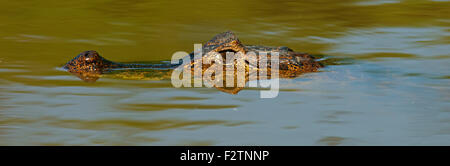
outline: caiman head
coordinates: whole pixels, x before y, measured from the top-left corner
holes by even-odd
[[[100,56],[96,51],[91,50],[89,51],[85,51],[81,53],[66,64],[62,67],[65,69],[69,72],[75,75],[81,79],[87,82],[95,82],[100,76],[100,75],[114,67],[115,65],[114,63]]]

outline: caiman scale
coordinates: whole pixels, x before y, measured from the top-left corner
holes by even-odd
[[[294,78],[304,73],[317,71],[319,68],[323,67],[323,64],[317,61],[315,57],[305,53],[296,52],[289,48],[284,46],[278,47],[272,47],[252,45],[243,45],[233,32],[228,31],[218,34],[202,46],[201,60],[203,61],[208,60],[214,63],[209,64],[200,64],[203,73],[215,63],[217,58],[226,59],[227,52],[233,52],[235,56],[246,56],[253,55],[247,53],[256,53],[252,56],[243,58],[259,58],[261,52],[266,52],[269,60],[270,60],[270,52],[279,52],[279,78]],[[114,72],[115,71],[124,71],[132,69],[159,69],[152,72],[170,71],[180,66],[181,64],[184,70],[191,70],[193,73],[195,64],[201,62],[200,59],[194,59],[195,52],[189,54],[190,62],[184,63],[180,60],[180,62],[176,64],[165,63],[153,64],[134,64],[113,62],[104,58],[98,54],[98,52],[92,50],[90,51],[84,51],[64,65],[64,69],[87,82],[95,82],[101,75]],[[249,74],[247,73],[261,70],[260,66],[251,64],[247,61],[244,63],[233,63],[236,69],[238,65],[244,65],[247,74],[245,79],[248,81]],[[236,94],[244,87],[236,87],[227,88],[217,87],[216,88],[227,93]],[[267,69],[270,78],[271,65],[269,64],[263,69]],[[163,74],[166,78],[170,78],[170,72]],[[225,67],[227,63],[223,63],[215,66]]]

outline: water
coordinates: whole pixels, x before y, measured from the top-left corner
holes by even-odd
[[[216,1],[183,1],[179,0],[158,2],[106,0],[66,2],[48,1],[2,1],[0,8],[0,138],[0,145],[450,145],[450,39],[450,1],[418,1],[412,0],[360,1],[356,0],[280,1],[265,0],[257,1],[220,0]],[[233,30],[244,43],[277,46],[287,46],[297,51],[352,59],[353,64],[329,66],[316,73],[307,74],[295,79],[281,81],[281,91],[278,97],[273,99],[260,99],[258,89],[245,89],[235,96],[210,88],[173,88],[169,81],[102,78],[95,83],[86,83],[58,68],[82,51],[97,50],[106,58],[120,62],[157,61],[170,59],[172,54],[177,51],[192,52],[194,43],[205,42],[216,34],[227,30]]]

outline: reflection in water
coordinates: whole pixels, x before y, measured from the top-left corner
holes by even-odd
[[[450,34],[450,33],[443,28],[438,27],[416,28],[408,28],[378,28],[367,30],[356,30],[352,31],[352,34],[332,40],[326,40],[329,42],[342,43],[332,50],[336,52],[356,55],[360,55],[364,58],[377,58],[378,55],[381,58],[391,57],[410,58],[416,58],[416,56],[424,57],[448,55],[448,43],[446,39]],[[374,56],[368,56],[365,54],[371,54]],[[431,45],[427,43],[433,43]]]
[[[0,7],[0,47],[2,51],[0,58],[0,145],[352,145],[450,145],[450,104],[449,28],[448,1],[385,0],[381,1],[359,0],[275,1],[271,0],[227,1],[160,1],[80,0],[51,2],[17,1],[4,2]],[[57,69],[75,53],[87,50],[96,50],[118,62],[148,61],[155,62],[170,59],[173,53],[182,50],[191,53],[193,44],[202,42],[214,35],[229,29],[237,33],[244,44],[276,46],[286,46],[297,51],[330,55],[337,59],[326,59],[329,64],[318,72],[304,74],[294,79],[280,80],[281,92],[275,99],[259,99],[258,88],[241,91],[238,95],[225,94],[214,89],[202,88],[173,88],[168,79],[145,79],[164,77],[153,72],[139,70],[119,71],[104,75],[94,83],[85,83],[63,71]],[[221,6],[219,10],[210,6]]]
[[[345,138],[339,137],[329,136],[331,137],[325,137],[319,140],[318,142],[321,144],[323,144],[331,146],[335,146],[341,144],[343,140],[344,142]]]
[[[195,126],[206,126],[210,125],[227,124],[223,121],[212,120],[210,121],[185,121],[180,119],[168,120],[147,121],[127,120],[120,119],[118,120],[110,119],[108,120],[104,120],[86,121],[82,122],[75,120],[64,120],[51,122],[51,125],[64,127],[65,128],[87,129],[92,130],[108,130],[112,128],[119,127],[125,127],[136,128],[146,130],[164,130],[176,128]]]

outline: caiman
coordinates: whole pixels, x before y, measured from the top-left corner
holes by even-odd
[[[246,57],[247,59],[260,57],[260,53],[264,52],[268,53],[273,52],[278,52],[279,56],[279,78],[294,78],[304,73],[311,72],[316,72],[319,68],[324,67],[322,63],[318,61],[315,57],[305,53],[296,52],[289,48],[284,46],[278,47],[272,47],[253,45],[244,45],[236,36],[233,32],[229,31],[218,34],[202,46],[202,52],[201,56],[203,61],[208,60],[214,62],[214,59],[220,55],[222,59],[226,59],[227,52],[231,52],[238,56],[248,56],[250,52],[256,53],[256,56]],[[84,51],[64,65],[64,69],[87,82],[95,82],[98,78],[104,74],[113,73],[124,72],[128,70],[143,69],[157,69],[150,72],[155,72],[154,76],[170,78],[170,71],[181,66],[185,70],[189,70],[194,71],[194,67],[196,63],[199,63],[199,59],[195,59],[195,51],[188,55],[191,62],[183,63],[181,59],[180,62],[175,64],[169,63],[147,64],[135,64],[114,62],[101,57],[98,52],[92,50],[90,51]],[[261,70],[261,66],[251,64],[247,61],[243,64],[236,63],[239,65],[244,65],[247,74],[246,77],[246,81],[248,81],[248,72]],[[228,93],[235,94],[240,91],[243,87],[239,87],[228,88],[216,87],[220,90]],[[210,64],[201,64],[200,66],[203,72],[212,66]],[[270,77],[271,64],[268,64],[265,68]],[[135,72],[133,74],[138,75],[143,73]],[[270,60],[270,54],[267,54],[267,58]],[[122,73],[122,75],[127,75],[127,73]],[[228,64],[224,63],[222,67]]]

